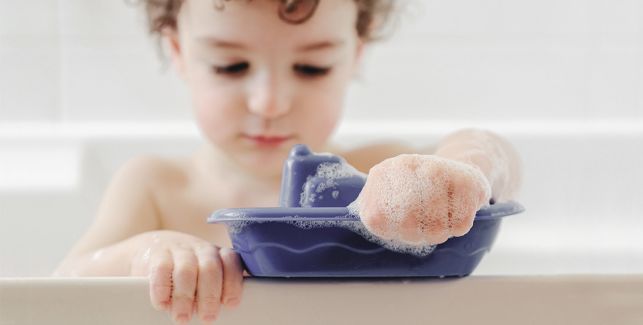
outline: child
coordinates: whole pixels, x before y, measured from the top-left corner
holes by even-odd
[[[416,150],[400,145],[376,145],[345,151],[330,146],[327,141],[339,119],[346,89],[358,66],[365,44],[371,40],[376,22],[381,22],[391,9],[392,0],[256,0],[252,1],[174,0],[146,0],[151,28],[168,43],[173,65],[190,90],[196,121],[208,144],[191,156],[180,159],[145,157],[131,160],[117,173],[107,190],[94,223],[56,270],[55,275],[94,276],[136,275],[149,277],[151,302],[156,308],[170,312],[176,323],[187,323],[195,312],[204,323],[215,320],[222,305],[233,307],[240,303],[243,275],[239,258],[232,250],[225,228],[220,225],[206,225],[205,220],[210,213],[220,208],[235,207],[274,206],[278,201],[282,164],[293,144],[305,143],[315,151],[336,153],[362,172],[370,172],[365,187],[356,202],[365,225],[378,236],[414,243],[440,243],[453,236],[461,236],[469,230],[476,210],[495,200],[510,200],[517,189],[520,174],[517,154],[509,144],[489,131],[465,130],[446,137],[434,151]]]

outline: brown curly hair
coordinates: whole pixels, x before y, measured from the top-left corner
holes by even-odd
[[[377,34],[381,30],[388,21],[390,16],[394,9],[394,0],[354,0],[358,8],[358,15],[356,25],[356,29],[359,37],[365,41],[373,41],[381,39],[383,35]],[[144,4],[150,34],[158,37],[165,28],[170,28],[175,29],[177,26],[177,16],[182,4],[185,0],[141,0],[138,2]],[[276,0],[281,3],[279,13],[281,19],[294,24],[301,23],[308,19],[314,12],[317,2],[323,0],[313,0],[314,4],[310,13],[300,20],[289,20],[287,16],[291,9],[301,3],[306,2],[306,0]],[[213,0],[213,5],[217,10],[222,10],[224,2],[232,0]]]

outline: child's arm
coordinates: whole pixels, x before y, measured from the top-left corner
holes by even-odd
[[[435,155],[469,164],[480,169],[490,183],[492,191],[492,198],[496,201],[504,201],[514,199],[518,192],[522,181],[520,157],[514,147],[504,139],[492,132],[473,129],[466,129],[451,134],[443,139],[438,145]]]
[[[242,289],[243,271],[238,255],[229,249],[221,249],[198,237],[174,231],[162,230],[154,193],[155,189],[179,186],[176,181],[181,175],[175,168],[171,168],[159,160],[146,158],[131,161],[118,172],[108,188],[94,223],[53,274],[60,276],[119,276],[132,275],[149,277],[150,297],[153,307],[170,312],[177,323],[187,323],[195,309],[203,321],[212,321],[217,317],[221,303],[233,307],[239,304]]]
[[[72,249],[56,270],[54,275],[93,276],[109,275],[114,276],[124,276],[130,274],[130,263],[135,252],[134,248],[144,236],[135,237],[133,236],[160,229],[160,225],[153,196],[152,189],[155,171],[151,168],[157,164],[146,158],[140,158],[131,161],[124,165],[115,175],[107,189],[97,213],[95,220],[88,230]]]
[[[465,235],[472,226],[476,211],[494,201],[511,200],[517,191],[520,181],[520,164],[518,156],[511,145],[491,132],[475,130],[463,130],[446,137],[438,146],[435,152],[427,150],[426,154],[403,154],[381,161],[370,169],[366,183],[356,202],[362,220],[369,230],[380,237],[412,243],[436,244],[446,241],[449,237]]]

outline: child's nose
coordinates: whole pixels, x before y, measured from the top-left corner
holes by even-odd
[[[250,112],[261,116],[268,119],[273,119],[281,116],[285,114],[289,111],[291,106],[290,91],[286,80],[281,80],[274,76],[265,76],[263,77],[259,77],[249,91],[248,102],[248,107]]]

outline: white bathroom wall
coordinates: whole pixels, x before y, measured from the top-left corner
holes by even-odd
[[[562,119],[643,118],[643,1],[633,0],[398,0],[404,7],[398,25],[387,41],[373,46],[366,56],[360,80],[355,83],[347,101],[347,117],[354,120],[390,118],[394,115],[410,118],[441,119]],[[170,68],[164,70],[153,41],[146,35],[142,10],[126,0],[0,0],[0,120],[82,121],[87,120],[169,120],[189,118],[189,101],[185,90]]]
[[[142,13],[139,7],[126,0],[101,0],[93,1],[71,0],[32,0],[22,1],[0,0],[0,11],[0,121],[24,120],[28,121],[41,120],[56,122],[74,120],[138,120],[179,119],[188,117],[187,100],[179,83],[169,69],[164,69],[153,42],[147,37]]]
[[[48,0],[28,1],[20,1],[0,0],[0,121],[20,119],[27,120],[54,120],[58,117],[60,109],[60,98],[59,85],[61,73],[60,58],[60,45],[57,27],[58,21],[57,2]]]

